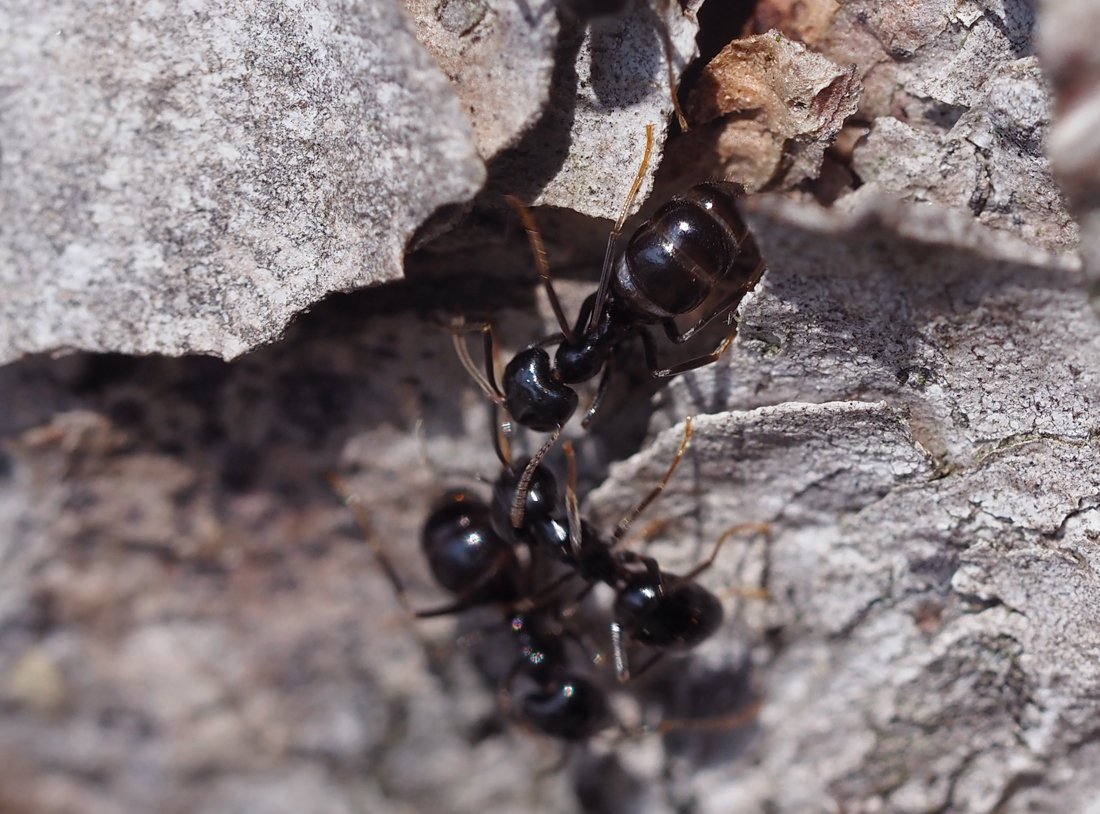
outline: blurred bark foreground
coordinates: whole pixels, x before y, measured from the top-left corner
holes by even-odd
[[[760,0],[739,34],[706,3],[483,0],[189,4],[184,10],[68,2],[46,8],[19,2],[0,24],[6,106],[0,118],[0,281],[11,294],[0,312],[0,470],[0,813],[561,812],[1088,812],[1096,805],[1100,720],[1100,328],[1084,281],[1097,274],[1097,3],[1047,0],[1036,54],[1036,9],[1026,0],[885,4],[864,0]],[[725,730],[628,739],[596,738],[547,775],[559,752],[503,718],[495,690],[511,659],[508,640],[469,620],[408,621],[325,475],[339,469],[371,509],[371,525],[421,606],[440,602],[417,552],[418,527],[437,489],[495,470],[483,403],[432,318],[440,304],[477,311],[494,295],[503,339],[512,347],[547,332],[525,240],[499,204],[503,191],[571,211],[538,210],[553,260],[583,265],[563,287],[590,291],[589,269],[636,166],[645,123],[657,122],[657,151],[642,188],[670,196],[696,177],[732,177],[757,190],[744,212],[770,268],[739,310],[739,336],[721,361],[672,381],[652,400],[620,393],[602,423],[580,442],[585,512],[607,530],[660,476],[679,442],[684,416],[697,415],[689,455],[648,519],[650,551],[672,572],[695,564],[730,526],[767,523],[768,536],[734,536],[702,580],[726,600],[728,622],[699,652],[614,695],[623,719],[721,718],[761,704],[755,721]],[[711,62],[683,97],[699,126],[671,138],[668,75],[679,76],[699,48]],[[318,304],[331,291],[400,278],[409,242],[427,245],[409,284]],[[597,612],[590,633],[602,644],[607,632]]]

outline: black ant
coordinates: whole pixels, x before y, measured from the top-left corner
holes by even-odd
[[[611,637],[616,674],[621,683],[631,679],[623,638],[645,645],[657,652],[635,675],[649,668],[666,653],[689,650],[709,638],[723,622],[723,608],[717,597],[694,580],[714,563],[724,543],[733,535],[747,531],[768,532],[763,524],[745,524],[732,527],[721,536],[708,557],[685,575],[664,572],[655,559],[618,547],[632,523],[663,492],[682,459],[692,436],[692,419],[686,419],[680,446],[660,482],[619,522],[609,541],[604,539],[589,522],[580,517],[576,492],[576,465],[571,442],[563,445],[568,463],[568,478],[564,498],[560,495],[554,475],[541,463],[534,466],[524,498],[523,522],[518,529],[512,523],[513,503],[530,463],[508,464],[498,440],[497,449],[504,467],[494,486],[492,514],[495,531],[503,538],[527,545],[532,551],[549,557],[569,567],[564,577],[551,585],[556,587],[573,575],[589,584],[573,602],[574,606],[601,582],[615,591]]]
[[[614,722],[604,691],[570,665],[564,622],[597,584],[609,584],[616,593],[611,635],[616,675],[621,683],[630,679],[624,640],[646,645],[657,652],[634,676],[644,672],[668,652],[689,649],[707,639],[720,626],[723,616],[720,600],[693,580],[714,562],[723,543],[743,526],[724,533],[708,559],[683,576],[663,572],[654,559],[616,548],[631,524],[664,489],[683,456],[692,433],[689,418],[679,450],[660,483],[621,520],[609,543],[579,516],[575,487],[576,469],[571,443],[564,445],[570,471],[564,501],[552,473],[544,466],[537,467],[527,499],[528,510],[523,528],[515,530],[507,519],[508,500],[522,468],[505,464],[495,485],[492,507],[466,490],[451,490],[435,503],[421,530],[420,547],[436,583],[454,597],[449,604],[425,610],[413,610],[404,584],[372,531],[366,508],[336,475],[330,478],[337,491],[354,511],[377,560],[402,605],[417,619],[454,614],[477,607],[493,607],[504,611],[504,623],[513,636],[518,653],[501,690],[506,709],[531,730],[565,741],[584,741]],[[531,576],[538,557],[549,557],[569,567],[565,574],[537,591],[531,590]],[[716,728],[724,725],[717,721],[665,721],[658,730]],[[588,583],[583,592],[564,601],[558,589],[574,576]],[[519,557],[521,544],[531,554],[525,564]],[[522,690],[513,701],[512,687],[519,682]],[[497,452],[505,459],[498,436]],[[738,726],[745,716],[732,719]]]
[[[606,696],[599,687],[571,667],[560,627],[554,620],[554,607],[549,603],[524,603],[526,571],[518,559],[515,545],[496,534],[490,518],[490,506],[462,489],[447,492],[432,509],[421,531],[421,548],[436,584],[453,595],[455,601],[442,607],[413,611],[402,580],[373,536],[365,508],[337,477],[331,478],[334,486],[354,512],[401,604],[417,618],[446,615],[481,606],[494,606],[506,609],[504,624],[513,633],[518,654],[501,691],[508,710],[527,726],[547,736],[566,741],[582,741],[607,727],[612,718]],[[511,687],[521,679],[525,689],[513,702]]]
[[[538,465],[578,406],[578,396],[572,386],[590,380],[603,371],[596,395],[582,422],[586,428],[597,413],[610,379],[612,353],[636,335],[641,340],[649,373],[656,378],[672,377],[718,360],[734,339],[735,329],[712,352],[669,367],[659,367],[655,342],[647,326],[659,322],[671,342],[681,345],[716,318],[731,311],[758,279],[764,268],[735,202],[743,190],[733,183],[701,183],[669,201],[635,231],[621,255],[616,252],[617,239],[645,174],[652,148],[652,128],[650,124],[643,159],[619,219],[609,235],[598,290],[584,301],[575,324],[570,327],[552,283],[546,254],[532,216],[519,201],[512,199],[529,236],[538,271],[561,330],[524,348],[506,365],[500,385],[496,381],[494,339],[488,322],[458,327],[454,341],[461,361],[495,405],[501,405],[522,427],[554,434],[530,462],[529,471]],[[485,377],[479,373],[459,332],[481,331],[485,339]],[[732,290],[686,331],[677,326],[676,319],[703,306],[720,284]],[[752,268],[738,261],[747,245],[758,260]],[[522,525],[522,499],[517,492],[512,525]],[[553,363],[545,347],[557,345]],[[531,475],[519,481],[519,491],[523,491]]]

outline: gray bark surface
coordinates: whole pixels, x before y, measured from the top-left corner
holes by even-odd
[[[1091,812],[1096,807],[1100,680],[1100,329],[1085,280],[1095,276],[1093,79],[1097,3],[1005,2],[888,3],[760,0],[748,27],[760,33],[711,52],[684,100],[693,129],[670,136],[667,64],[653,21],[667,17],[678,75],[693,52],[697,4],[629,2],[620,14],[587,20],[532,0],[315,3],[285,9],[197,2],[190,17],[175,9],[16,6],[0,30],[16,59],[0,68],[7,95],[0,113],[0,281],[9,293],[0,314],[0,476],[0,812],[242,814],[389,812],[983,812]],[[535,210],[569,314],[591,293],[607,230],[634,178],[647,122],[658,124],[654,159],[638,202],[644,214],[707,171],[765,191],[744,200],[744,214],[769,269],[738,309],[738,337],[719,361],[659,386],[625,353],[600,421],[586,434],[574,423],[583,513],[606,532],[662,477],[692,415],[693,439],[665,494],[631,527],[626,543],[682,574],[729,537],[701,581],[724,601],[726,622],[702,647],[618,688],[608,661],[607,592],[600,590],[577,613],[578,651],[625,725],[693,722],[662,735],[606,732],[563,755],[504,714],[498,693],[516,654],[499,611],[412,621],[399,604],[365,537],[384,547],[417,608],[443,603],[417,547],[422,522],[440,491],[460,484],[484,496],[497,470],[484,397],[459,365],[441,317],[491,313],[507,354],[557,328],[535,281],[527,241],[498,194],[552,205]],[[366,504],[370,528],[361,528],[328,483],[333,472]],[[404,283],[318,301],[329,292],[404,276]],[[684,353],[704,352],[724,337],[721,323]]]

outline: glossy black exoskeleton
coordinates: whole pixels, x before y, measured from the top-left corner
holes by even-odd
[[[522,524],[518,529],[511,524],[514,494],[528,462],[505,463],[493,489],[492,523],[499,535],[566,566],[569,574],[587,583],[585,593],[601,582],[615,591],[612,632],[615,661],[620,680],[630,677],[622,638],[644,645],[660,654],[687,650],[708,639],[722,623],[723,611],[720,600],[694,580],[712,564],[727,536],[723,536],[708,559],[684,576],[663,572],[654,559],[617,547],[632,522],[664,489],[681,460],[691,436],[691,420],[687,420],[679,450],[659,484],[622,520],[610,539],[601,536],[598,530],[576,512],[570,517],[569,502],[575,502],[572,445],[567,441],[565,447],[571,474],[564,494],[559,490],[557,480],[544,464],[535,465],[527,493]]]
[[[455,602],[442,607],[413,613],[420,618],[455,613],[478,606],[491,605],[504,606],[504,621],[516,647],[516,655],[506,683],[506,695],[511,699],[516,681],[520,686],[510,707],[519,720],[534,731],[563,741],[582,741],[605,728],[613,721],[604,691],[571,666],[561,630],[555,628],[554,615],[558,609],[551,603],[544,603],[521,614],[511,612],[524,600],[527,577],[513,540],[494,531],[490,506],[466,490],[451,490],[435,503],[421,531],[421,548],[436,583],[455,597]],[[387,558],[376,552],[402,603],[408,606],[405,588]]]
[[[512,685],[515,677],[524,677],[530,685],[519,697],[517,706],[520,719],[541,733],[567,741],[584,740],[608,726],[612,719],[605,694],[592,682],[572,669],[560,634],[542,629],[538,622],[539,617],[517,615],[511,622],[519,650],[519,656],[507,684]]]
[[[617,595],[614,607],[614,616],[624,632],[633,640],[656,648],[674,651],[691,649],[710,637],[720,627],[723,617],[722,605],[714,595],[691,580],[685,580],[673,574],[665,573],[654,575],[647,572],[634,574],[626,578]]]
[[[672,343],[684,343],[712,320],[731,311],[760,276],[761,266],[747,229],[735,205],[741,187],[723,183],[703,183],[670,200],[636,230],[621,255],[605,265],[598,291],[586,300],[573,328],[564,323],[547,271],[540,271],[561,322],[561,331],[521,350],[506,367],[498,396],[517,423],[542,432],[560,428],[576,410],[577,398],[572,386],[589,380],[604,370],[605,376],[599,388],[602,396],[612,354],[619,345],[636,336],[641,339],[648,369],[655,378],[669,377],[707,364],[718,358],[732,339],[732,335],[710,353],[667,368],[659,366],[655,341],[646,326],[659,323]],[[704,305],[721,286],[728,292],[692,326],[681,331],[675,320]],[[584,422],[590,422],[600,402],[599,394]],[[746,263],[743,256],[747,245],[755,262]],[[545,347],[557,345],[553,363]]]
[[[520,597],[522,569],[514,546],[495,532],[490,517],[490,509],[484,502],[462,490],[454,490],[445,494],[436,504],[422,528],[421,548],[436,583],[468,605],[515,602]]]
[[[580,519],[580,532],[575,544],[572,538],[567,509],[555,477],[546,466],[537,464],[527,492],[523,523],[520,528],[512,527],[511,520],[513,499],[528,461],[521,461],[515,466],[504,466],[494,485],[492,509],[493,525],[498,534],[517,543],[526,544],[546,556],[571,568],[583,581],[612,583],[622,568],[613,555],[613,549],[587,520]]]

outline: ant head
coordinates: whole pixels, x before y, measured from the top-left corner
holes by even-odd
[[[531,429],[542,432],[552,431],[564,425],[572,415],[578,405],[578,396],[573,390],[561,382],[554,374],[549,356],[543,348],[535,347],[518,352],[505,369],[502,382],[505,408],[518,423]]]
[[[694,647],[712,635],[722,622],[723,610],[720,601],[710,592],[692,580],[685,580],[671,574],[654,575],[646,572],[630,575],[618,593],[614,606],[614,616],[633,640],[661,649],[672,650],[686,650]]]

